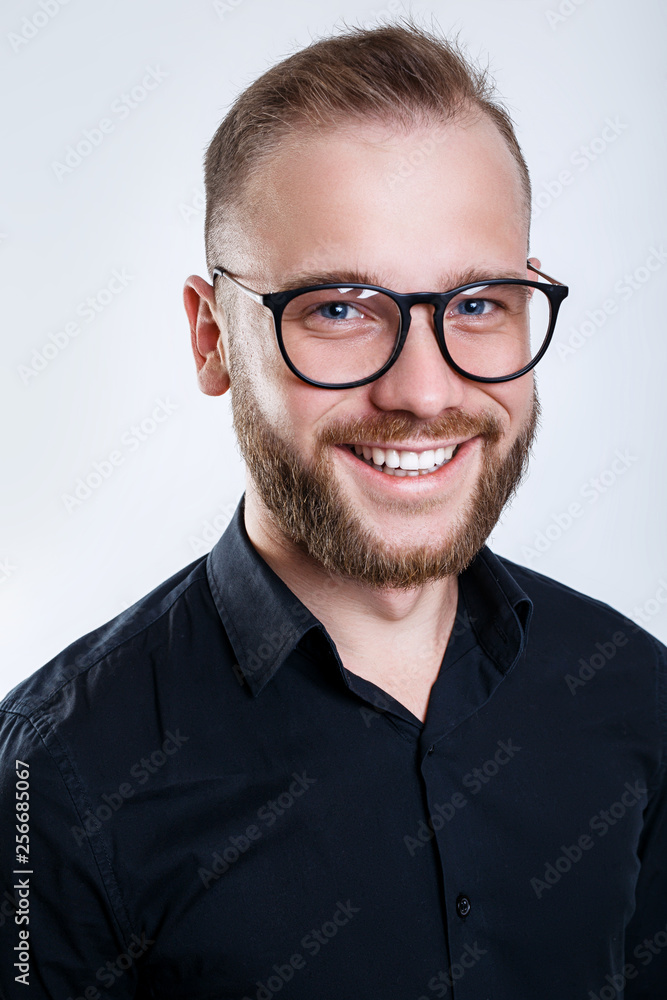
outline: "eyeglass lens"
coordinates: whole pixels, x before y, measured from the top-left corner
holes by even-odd
[[[341,287],[306,292],[292,299],[283,312],[281,326],[284,346],[292,363],[301,374],[314,381],[331,384],[357,381],[370,377],[381,369],[393,354],[399,335],[401,315],[397,304],[387,294],[370,289]],[[480,285],[457,294],[446,306],[443,317],[444,340],[452,360],[466,373],[482,377],[498,378],[516,373],[529,364],[539,352],[548,333],[551,311],[549,298],[543,291],[522,284]]]

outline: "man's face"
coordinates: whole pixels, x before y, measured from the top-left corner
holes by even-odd
[[[433,330],[432,305],[415,305],[404,350],[391,369],[374,383],[345,390],[318,389],[299,380],[282,361],[268,310],[241,295],[231,315],[227,342],[234,423],[251,479],[249,487],[268,509],[273,527],[329,569],[377,586],[412,586],[433,578],[461,572],[486,540],[525,467],[539,411],[532,373],[507,383],[478,384],[453,372],[441,354]],[[516,165],[497,130],[485,120],[465,128],[457,125],[400,133],[388,127],[356,125],[343,132],[312,133],[295,147],[285,148],[257,175],[246,200],[244,260],[252,261],[238,278],[263,293],[340,278],[378,284],[398,292],[445,291],[465,282],[471,269],[489,276],[526,275],[527,242],[525,202]],[[432,473],[405,477],[377,469],[355,453],[355,446],[421,452],[458,444],[454,457]]]

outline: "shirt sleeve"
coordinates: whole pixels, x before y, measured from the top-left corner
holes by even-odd
[[[661,768],[649,791],[649,797],[644,816],[644,827],[637,854],[641,865],[637,883],[635,912],[626,930],[626,963],[624,969],[625,1000],[654,1000],[665,995],[667,980],[667,756],[665,750],[667,746],[667,648],[655,640],[658,654],[657,697],[663,749]]]
[[[43,723],[9,711],[0,711],[0,996],[8,1000],[66,1000],[71,997],[86,1000],[117,1000],[137,996],[138,969],[126,921],[119,920],[113,881],[86,834],[81,814],[81,796],[74,768],[67,769],[65,753]]]

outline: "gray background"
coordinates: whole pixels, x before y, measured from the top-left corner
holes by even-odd
[[[369,24],[408,10],[460,35],[472,55],[488,62],[515,120],[537,196],[531,249],[548,273],[571,285],[554,343],[537,371],[544,415],[529,478],[491,537],[493,550],[613,605],[667,642],[667,530],[665,526],[665,375],[667,368],[665,297],[666,259],[650,255],[667,247],[665,194],[666,8],[657,0],[488,0],[376,5],[328,0],[155,0],[37,1],[3,3],[0,19],[4,144],[0,247],[2,266],[2,352],[3,468],[0,597],[3,618],[0,681],[3,692],[76,638],[114,616],[174,572],[210,549],[227,522],[243,489],[242,466],[234,443],[228,399],[205,397],[197,389],[181,292],[188,273],[204,274],[202,166],[204,148],[235,95],[273,62],[342,22]],[[63,171],[66,154],[105,118],[112,124],[80,162]],[[79,482],[96,473],[96,462],[108,472],[80,503],[67,502]],[[127,275],[117,294],[105,291],[114,271]],[[135,92],[150,69],[152,90]],[[161,400],[163,421],[151,419]],[[90,296],[99,312],[85,311]]]

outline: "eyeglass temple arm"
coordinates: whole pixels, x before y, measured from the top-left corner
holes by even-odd
[[[213,271],[213,280],[217,276],[225,277],[243,291],[251,298],[260,304],[263,304],[264,295],[256,292],[243,284],[231,276],[228,272],[221,268],[215,268]],[[527,267],[532,271],[556,285],[563,285],[563,283],[551,277],[544,272],[538,269],[527,261]]]
[[[251,298],[260,304],[263,304],[263,295],[254,291],[240,282],[223,269],[221,268],[215,268],[213,271],[213,279],[217,276],[225,277],[242,290]]]
[[[559,285],[563,285],[563,283],[551,277],[550,276],[534,267],[530,262],[527,262],[527,267],[535,273],[546,279],[554,284]]]

